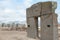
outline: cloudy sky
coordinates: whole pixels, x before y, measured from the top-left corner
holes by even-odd
[[[60,0],[0,0],[0,22],[3,21],[3,22],[16,21],[26,21],[26,8],[30,7],[31,5],[37,3],[37,2],[46,1],[57,1],[58,5],[57,10],[56,8],[56,12],[58,15],[58,22],[60,22],[59,19],[60,21]]]

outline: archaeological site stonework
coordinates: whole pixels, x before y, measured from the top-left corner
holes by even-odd
[[[58,28],[57,15],[55,12],[55,10],[57,7],[57,2],[53,2],[49,1],[47,2],[40,2],[33,5],[29,8],[28,7],[26,11],[27,17],[26,15],[27,19],[27,27],[28,25],[27,32],[27,36],[31,38],[38,38],[38,17],[40,17],[40,23],[41,27],[39,28],[41,28],[40,33],[40,40],[58,40]]]

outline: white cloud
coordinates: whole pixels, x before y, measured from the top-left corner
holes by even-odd
[[[0,13],[0,19],[1,17],[0,21],[5,21],[3,20],[7,21],[11,21],[13,20],[16,21],[14,20],[18,21],[16,20],[20,21],[25,20],[25,10],[19,9],[21,10],[16,10],[7,8],[5,10],[1,10],[3,11],[1,15]],[[16,11],[20,12],[18,13],[16,13]]]
[[[34,0],[25,0],[24,3],[25,7],[30,7],[31,6],[31,2]]]
[[[24,18],[20,16],[23,16],[23,14],[26,11],[19,9],[20,7],[18,9],[14,9],[10,7],[10,8],[8,6],[10,6],[11,5],[12,6],[12,5],[15,6],[11,3],[11,0],[3,0],[3,1],[0,1],[0,3],[1,5],[0,5],[0,8],[2,8],[2,9],[0,9],[0,21],[12,21],[12,20],[18,20],[19,21],[23,20]],[[17,10],[19,9],[20,11]],[[16,12],[18,11],[19,13]],[[24,16],[25,16],[25,13]]]
[[[7,9],[7,7],[4,11],[4,13],[7,13],[16,12],[12,9]]]

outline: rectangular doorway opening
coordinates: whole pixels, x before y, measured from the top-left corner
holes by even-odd
[[[38,34],[38,38],[40,38],[40,33],[41,29],[40,22],[40,17],[38,17],[38,31],[37,29]]]

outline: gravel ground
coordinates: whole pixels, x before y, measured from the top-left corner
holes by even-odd
[[[27,33],[23,31],[0,31],[0,40],[38,40],[36,39],[29,38],[25,35],[27,35]]]

